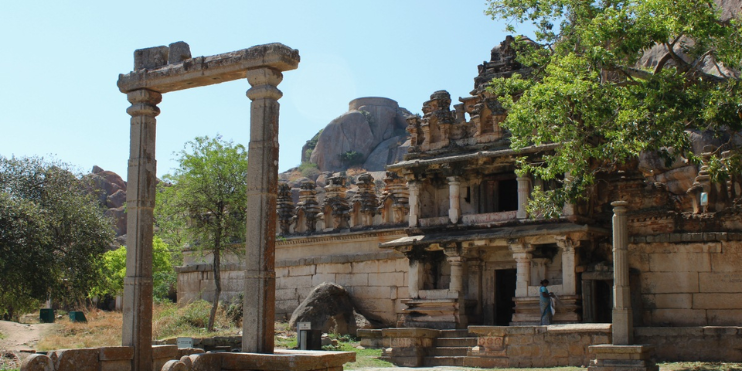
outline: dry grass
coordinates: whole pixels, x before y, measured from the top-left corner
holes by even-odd
[[[88,323],[70,322],[68,316],[63,316],[55,321],[55,326],[37,343],[37,350],[43,351],[57,349],[69,349],[108,346],[121,346],[122,316],[121,312],[109,312],[97,310],[92,310],[85,313]]]

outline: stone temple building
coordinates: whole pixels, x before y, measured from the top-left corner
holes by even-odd
[[[349,197],[347,179],[341,176],[329,177],[320,200],[315,182],[304,181],[295,200],[288,184],[279,187],[276,257],[276,314],[288,316],[321,282],[335,282],[348,290],[358,310],[387,329],[374,334],[386,348],[417,348],[408,365],[444,364],[422,359],[437,356],[432,349],[444,343],[428,339],[476,337],[477,341],[447,346],[464,349],[459,357],[475,361],[450,361],[456,365],[489,366],[586,365],[586,345],[609,343],[613,288],[611,201],[627,200],[631,307],[635,342],[656,345],[659,359],[742,361],[739,325],[742,321],[742,210],[742,175],[713,184],[707,171],[709,155],[727,141],[702,133],[691,133],[695,153],[705,159],[699,167],[680,157],[670,165],[650,153],[616,171],[602,175],[583,203],[565,205],[560,218],[547,220],[527,213],[526,206],[533,188],[549,189],[559,184],[515,175],[517,157],[536,162],[559,144],[510,150],[509,133],[500,126],[508,112],[484,88],[493,77],[508,77],[514,73],[529,74],[517,61],[509,38],[491,51],[490,61],[480,64],[471,95],[454,104],[447,91],[435,91],[422,106],[423,115],[408,117],[409,149],[403,160],[388,166],[381,190],[369,173],[356,178],[356,191]],[[187,255],[185,265],[178,268],[178,294],[181,301],[214,296],[210,265]],[[548,278],[548,289],[560,299],[553,322],[570,326],[534,326],[539,324],[539,282]],[[237,257],[223,267],[223,300],[242,291],[244,272]],[[555,347],[526,348],[552,340]],[[390,329],[420,329],[402,335]],[[708,195],[708,205],[701,206],[701,193]]]

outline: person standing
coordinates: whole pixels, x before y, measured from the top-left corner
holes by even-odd
[[[540,294],[540,302],[541,318],[540,325],[550,325],[552,320],[551,298],[554,297],[554,294],[549,292],[547,287],[549,283],[549,281],[545,279],[540,282],[541,286],[539,290]]]

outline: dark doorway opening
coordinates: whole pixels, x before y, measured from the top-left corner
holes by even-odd
[[[500,270],[496,270],[495,307],[495,325],[502,326],[508,326],[512,319],[515,304],[512,298],[515,296],[516,286],[516,269],[504,269]]]
[[[499,182],[498,196],[499,198],[499,211],[511,211],[518,210],[517,179],[509,179],[507,180],[503,180]]]
[[[595,323],[612,323],[612,306],[613,300],[612,295],[613,288],[612,286],[613,282],[608,280],[595,280],[595,291],[594,295],[595,305]]]

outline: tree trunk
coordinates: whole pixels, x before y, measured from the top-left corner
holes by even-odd
[[[221,291],[220,262],[220,250],[221,232],[221,228],[218,228],[216,234],[214,243],[213,258],[213,268],[215,287],[215,292],[214,301],[210,313],[207,331],[212,333],[214,330],[214,325],[216,313],[218,308]]]

